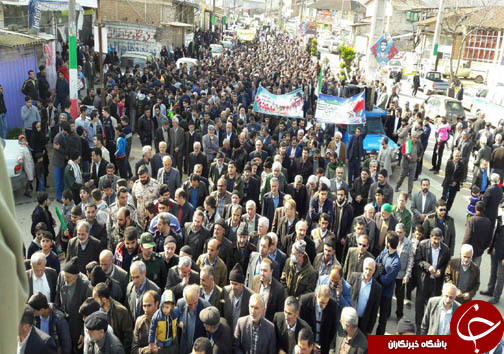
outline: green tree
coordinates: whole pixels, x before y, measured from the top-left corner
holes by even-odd
[[[311,42],[311,46],[310,53],[311,56],[316,56],[318,55],[317,44],[318,44],[316,38],[313,38]]]
[[[354,60],[356,55],[355,51],[352,47],[342,44],[339,48],[339,55],[341,63],[340,64],[341,69],[340,72],[340,77],[342,80],[346,78],[346,72],[350,72],[352,64]]]

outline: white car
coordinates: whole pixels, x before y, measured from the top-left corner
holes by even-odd
[[[3,149],[6,166],[11,182],[12,190],[16,191],[24,187],[26,182],[26,177],[23,171],[23,165],[21,161],[21,155],[18,140],[12,139],[14,140],[8,139],[9,140],[0,139],[1,144]]]
[[[425,116],[428,117],[436,123],[442,118],[446,118],[448,124],[452,125],[456,123],[458,117],[463,117],[465,120],[465,112],[461,101],[446,96],[438,95],[432,95],[426,99],[424,104],[425,108]]]
[[[176,63],[177,70],[178,69],[180,69],[183,65],[187,65],[187,66],[189,69],[193,66],[198,66],[199,64],[199,63],[198,59],[192,58],[182,57],[184,58],[179,58]]]
[[[211,43],[210,48],[212,55],[212,57],[220,57],[224,51],[224,48],[222,44],[212,44]]]

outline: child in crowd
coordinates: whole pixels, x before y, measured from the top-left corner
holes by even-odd
[[[30,259],[32,255],[36,252],[41,250],[42,249],[41,242],[42,235],[46,230],[47,232],[47,227],[46,223],[42,222],[38,222],[35,226],[34,233],[35,231],[35,237],[30,244],[27,251],[27,256],[25,258]]]
[[[157,310],[152,319],[149,334],[149,343],[150,351],[154,353],[159,351],[157,349],[159,348],[161,353],[178,353],[176,337],[177,331],[177,324],[181,319],[182,315],[178,308],[175,308],[175,299],[172,290],[165,290],[162,295],[160,309]],[[179,327],[182,327],[181,322]]]
[[[54,236],[48,231],[44,231],[41,238],[40,242],[42,247],[41,252],[45,255],[46,259],[46,266],[55,269],[58,275],[60,272],[60,263],[59,258],[57,254],[53,249],[54,241]]]
[[[65,190],[62,195],[62,201],[63,205],[62,210],[62,215],[63,217],[67,216],[70,217],[71,215],[71,210],[75,204],[74,200],[73,199],[73,195],[71,191],[69,190]]]
[[[85,207],[89,202],[90,195],[90,191],[89,188],[85,187],[81,187],[79,196],[80,196],[81,201],[78,205],[81,207],[82,213],[84,216],[85,214]]]
[[[25,196],[31,198],[31,192],[33,189],[32,183],[34,179],[35,171],[35,166],[32,155],[29,148],[25,135],[19,135],[18,141],[20,148],[20,154],[19,158],[22,164],[22,167],[27,179],[25,190]]]
[[[34,155],[35,163],[35,172],[37,191],[44,192],[45,192],[45,168],[43,158],[43,154],[41,153],[37,153]]]
[[[476,203],[481,200],[481,196],[480,189],[477,185],[473,185],[471,188],[471,196],[469,204],[467,207],[467,220],[471,217],[476,214],[475,207]]]

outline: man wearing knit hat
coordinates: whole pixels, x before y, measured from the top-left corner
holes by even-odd
[[[248,314],[248,310],[249,302],[250,298],[253,293],[250,289],[244,286],[245,280],[245,276],[242,269],[241,265],[237,262],[231,271],[229,276],[230,284],[223,288],[228,294],[229,300],[231,304],[232,312],[231,320],[229,321],[232,328],[235,328],[239,317],[244,316]],[[230,316],[225,316],[228,318]]]
[[[210,339],[213,343],[213,352],[220,354],[232,354],[232,348],[231,344],[233,339],[233,333],[226,320],[222,318],[217,307],[211,306],[204,309],[200,312],[199,316],[205,328]]]
[[[67,261],[63,267],[63,270],[60,274],[57,281],[56,290],[57,295],[54,302],[55,306],[67,314],[67,320],[69,325],[72,342],[73,347],[77,347],[83,324],[82,317],[78,312],[78,309],[85,300],[92,295],[92,291],[89,285],[89,281],[85,275],[79,272],[77,257],[73,257]]]
[[[305,251],[306,249],[306,242],[303,240],[297,240],[292,246],[291,256],[287,260],[280,280],[282,285],[286,291],[287,296],[301,296],[302,294],[314,291],[318,275],[312,266]]]
[[[84,352],[89,353],[104,353],[106,352],[118,354],[124,354],[125,352],[120,340],[113,334],[107,331],[108,325],[107,314],[101,311],[97,311],[88,316],[85,321],[85,327],[88,332],[89,336],[84,343]]]

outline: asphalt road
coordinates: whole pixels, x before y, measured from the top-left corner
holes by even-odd
[[[463,238],[466,213],[466,208],[469,202],[470,194],[467,188],[463,188],[457,195],[455,202],[449,215],[455,219],[456,235],[456,246],[455,255],[459,256],[461,243]],[[29,237],[31,224],[31,214],[36,206],[35,198],[26,198],[21,191],[15,194],[17,220],[22,232]],[[445,163],[449,156],[449,151],[444,152],[442,169],[438,175],[433,174],[427,170],[432,167],[430,163],[432,154],[432,149],[434,145],[433,134],[431,134],[431,138],[425,155],[423,172],[419,179],[426,177],[431,180],[431,190],[439,199],[442,193],[442,189],[441,184],[444,177],[444,173]],[[485,290],[490,274],[490,257],[485,254],[481,266],[481,285],[480,290]],[[409,93],[409,90],[403,90],[403,94],[400,95],[400,103],[402,104],[407,100],[412,104],[421,102],[425,97],[420,91],[416,98],[404,94],[405,92]],[[395,301],[393,301],[392,314],[387,324],[387,333],[395,333],[397,322],[395,316]],[[50,188],[48,190],[49,195],[52,202],[50,209],[54,217],[56,217],[54,210],[54,200],[55,196],[53,175],[51,171],[49,179]],[[136,161],[141,155],[141,148],[138,136],[135,136],[133,141],[132,158]],[[405,308],[405,316],[414,321],[414,309],[409,309]],[[394,172],[391,183],[394,188],[400,172],[397,168]],[[502,314],[504,314],[504,299],[497,307]],[[482,296],[478,294],[474,299],[487,300],[490,298]],[[400,190],[407,191],[407,179]],[[419,191],[419,182],[415,183],[414,192]]]

